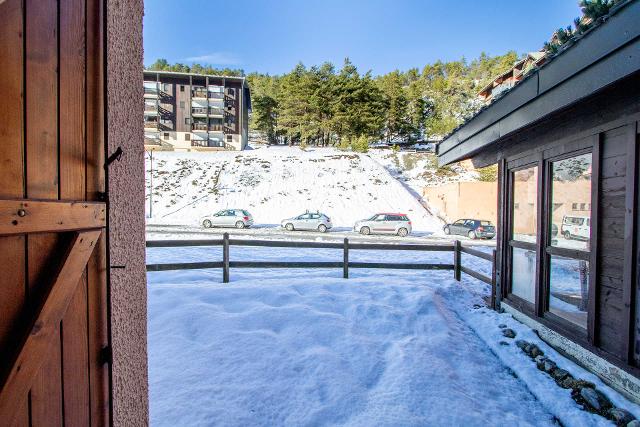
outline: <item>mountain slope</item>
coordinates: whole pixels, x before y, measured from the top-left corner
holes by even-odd
[[[272,147],[240,152],[182,153],[160,152],[154,153],[153,178],[153,218],[148,219],[149,223],[197,225],[203,216],[225,208],[245,208],[251,212],[257,225],[266,224],[279,224],[281,219],[293,216],[308,210],[320,210],[331,217],[336,227],[351,227],[356,220],[368,217],[377,212],[402,212],[408,214],[416,231],[440,231],[441,222],[428,213],[410,193],[379,164],[366,155],[323,149],[303,151],[298,148]],[[150,165],[147,159],[147,215],[149,210]]]

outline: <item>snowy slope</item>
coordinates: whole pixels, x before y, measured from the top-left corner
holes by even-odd
[[[296,147],[272,147],[240,152],[184,153],[160,152],[154,153],[153,187],[153,218],[148,219],[148,223],[196,225],[200,224],[202,216],[226,208],[244,208],[251,212],[257,225],[279,224],[281,220],[304,212],[319,210],[329,215],[336,227],[351,227],[356,220],[367,218],[377,212],[402,212],[408,214],[416,231],[441,231],[440,220],[430,215],[412,194],[383,167],[368,156],[329,149],[320,149],[303,151]],[[147,180],[151,163],[147,159]],[[147,212],[150,206],[147,194]],[[148,179],[147,190],[151,187]]]

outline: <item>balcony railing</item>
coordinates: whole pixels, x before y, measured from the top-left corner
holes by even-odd
[[[193,89],[192,92],[192,97],[195,98],[206,98],[207,96],[207,91],[204,89]]]
[[[197,131],[207,131],[208,129],[208,127],[206,123],[193,123],[192,126],[192,130]]]
[[[214,132],[223,132],[223,126],[218,124],[219,125],[209,125],[209,131]]]
[[[149,121],[145,121],[144,124],[144,128],[150,128],[157,129],[158,127],[158,122]]]
[[[221,108],[214,107],[210,107],[208,113],[209,115],[216,116],[222,116],[224,113],[223,109]]]
[[[207,108],[201,107],[193,107],[192,110],[192,114],[207,115]]]
[[[157,88],[153,88],[145,87],[144,90],[144,94],[147,95],[158,95],[159,92]]]
[[[207,145],[207,140],[191,140],[191,146],[196,147],[206,147]]]

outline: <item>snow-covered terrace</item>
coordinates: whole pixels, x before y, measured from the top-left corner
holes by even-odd
[[[534,332],[504,314],[498,314],[484,307],[483,297],[490,293],[487,285],[467,277],[456,283],[451,271],[423,271],[356,270],[345,280],[338,270],[294,270],[245,269],[232,271],[231,283],[222,284],[220,270],[199,270],[149,273],[149,358],[151,421],[154,426],[196,425],[268,426],[281,425],[352,425],[357,426],[494,425],[612,425],[604,418],[584,411],[571,397],[571,390],[562,389],[517,347],[514,339],[505,338],[499,326],[512,328],[520,338],[537,343],[544,352],[576,377],[594,382],[615,404],[640,416],[640,410],[603,385],[597,378],[561,356],[538,339]],[[333,261],[340,258],[340,250],[231,247],[231,259]],[[148,263],[196,261],[221,258],[221,248],[149,248]],[[352,261],[373,262],[451,262],[451,253],[402,252],[393,254],[377,251],[354,252]],[[463,255],[463,263],[488,274],[488,262]]]

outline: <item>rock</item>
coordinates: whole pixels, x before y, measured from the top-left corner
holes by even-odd
[[[595,388],[594,384],[588,381],[577,379],[575,381],[573,389],[580,391],[583,388]]]
[[[628,423],[627,423],[626,427],[640,427],[640,421],[636,420],[633,420]]]
[[[516,332],[509,328],[505,328],[507,329],[503,329],[502,332],[503,336],[507,337],[508,338],[512,338],[512,339],[516,337]]]
[[[510,344],[508,342],[504,341],[501,341],[498,343],[502,346],[509,346]]]
[[[552,370],[550,374],[554,380],[559,383],[563,380],[569,375],[568,371],[565,370],[560,368],[555,368],[557,369]]]
[[[549,359],[547,359],[546,361],[545,359],[543,370],[548,373],[549,373],[557,367],[556,363]]]
[[[544,355],[544,352],[536,345],[532,344],[530,347],[530,349],[529,353],[531,357],[535,359],[535,358],[539,356]]]
[[[522,340],[517,340],[516,343],[517,346],[524,351],[524,348],[529,345],[528,344],[526,341]]]
[[[559,384],[562,388],[567,389],[574,389],[575,387],[576,380],[570,375],[567,376],[567,377],[562,380]]]
[[[630,423],[635,420],[635,417],[629,412],[623,409],[619,408],[610,408],[607,413],[608,417],[614,421],[617,426],[626,426]]]
[[[607,409],[611,407],[611,403],[607,397],[599,391],[592,388],[585,387],[580,390],[580,395],[589,406],[594,410],[599,412]]]
[[[505,324],[501,324],[497,326],[501,329],[504,329],[508,326]]]
[[[544,370],[545,362],[547,361],[547,357],[540,355],[535,358],[536,365],[538,369],[543,371]]]

